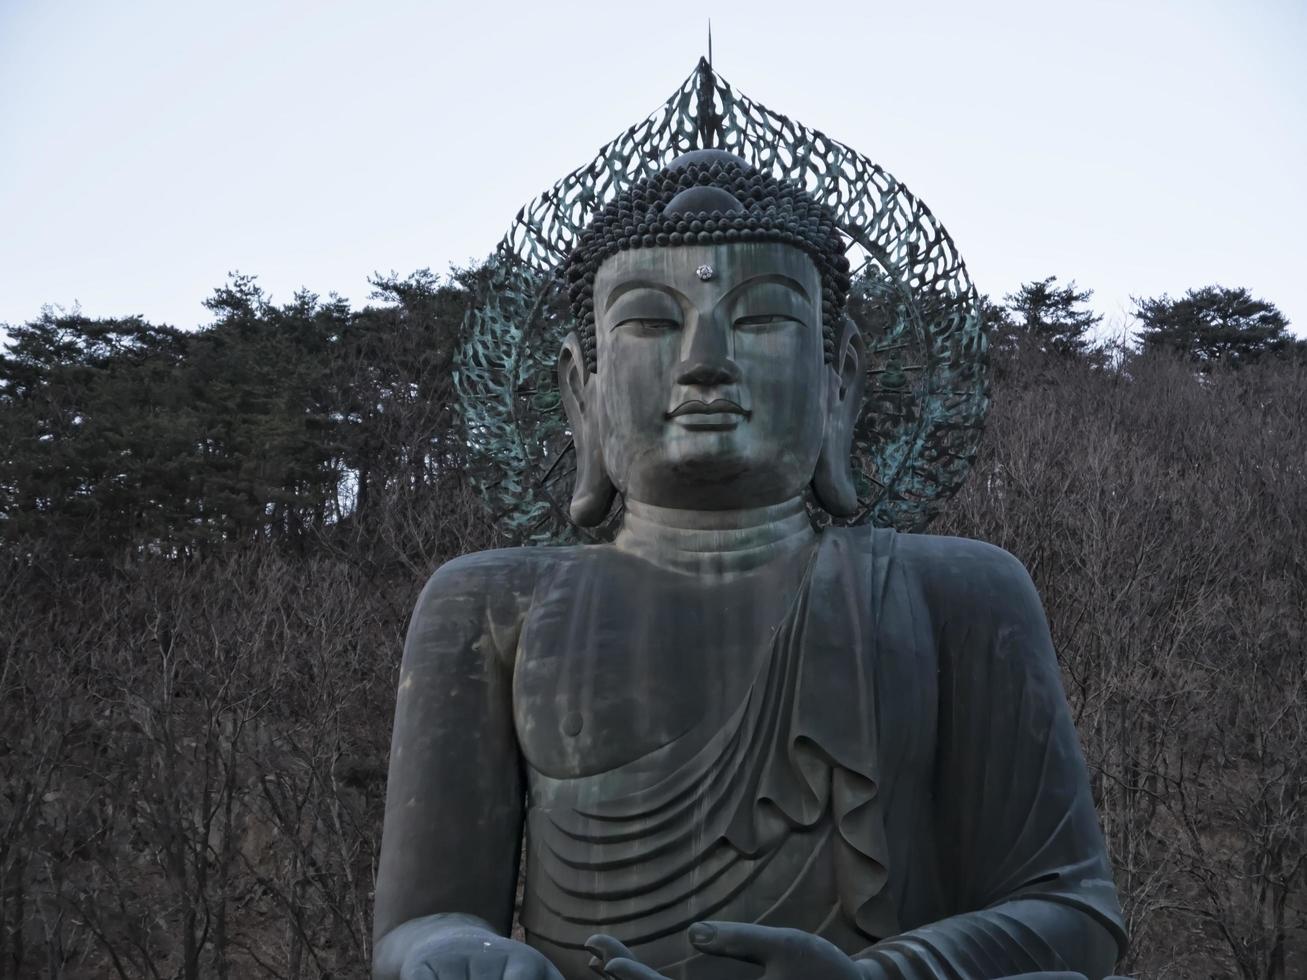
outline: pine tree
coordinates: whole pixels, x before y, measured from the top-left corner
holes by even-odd
[[[1008,352],[1014,349],[1019,343],[1017,327],[1005,305],[994,302],[987,293],[978,297],[978,312],[991,350],[997,352]]]
[[[47,307],[37,320],[8,328],[11,338],[0,358],[0,509],[4,537],[41,537],[60,548],[82,554],[113,554],[135,541],[151,540],[171,528],[188,529],[194,488],[189,460],[195,437],[186,414],[176,371],[184,356],[187,336],[172,328],[149,324],[138,318],[96,319]]]
[[[1068,357],[1084,357],[1091,351],[1092,343],[1088,334],[1102,319],[1086,307],[1093,290],[1077,290],[1074,280],[1059,288],[1056,275],[1023,284],[1016,292],[1006,295],[1004,299],[1009,316],[1000,322],[1005,331],[996,345],[1000,350],[1014,346],[1035,348],[1044,353]]]
[[[1289,321],[1273,303],[1253,297],[1247,288],[1230,288],[1212,285],[1188,291],[1182,298],[1173,299],[1166,295],[1154,298],[1136,299],[1135,315],[1143,326],[1137,336],[1145,348],[1173,350],[1188,357],[1208,371],[1217,364],[1236,367],[1256,360],[1264,355],[1289,351],[1293,341],[1287,329]]]

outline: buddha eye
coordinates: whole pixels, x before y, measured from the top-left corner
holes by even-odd
[[[786,324],[799,322],[796,318],[783,314],[763,314],[740,317],[734,321],[734,328],[741,330],[761,331],[778,327]]]
[[[642,333],[659,333],[678,329],[681,325],[676,321],[668,318],[648,317],[628,317],[621,320],[614,325],[613,329],[628,327]]]

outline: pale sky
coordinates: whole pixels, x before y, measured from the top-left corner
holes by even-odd
[[[488,254],[520,206],[661,103],[695,67],[712,17],[716,68],[738,91],[859,150],[906,183],[950,230],[980,290],[996,296],[1051,273],[1095,290],[1094,306],[1122,325],[1131,299],[1215,283],[1246,287],[1277,304],[1307,336],[1307,192],[1307,2],[1300,0],[857,2],[437,2],[0,0],[0,322],[21,323],[52,303],[103,316],[133,314],[187,328],[210,321],[200,302],[234,270],[253,275],[280,302],[300,287],[366,301],[370,273],[465,264]]]

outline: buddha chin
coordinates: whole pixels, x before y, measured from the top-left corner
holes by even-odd
[[[793,447],[782,452],[760,453],[758,448],[767,443],[758,441],[748,430],[749,422],[741,422],[737,428],[726,430],[689,429],[669,432],[666,438],[664,459],[660,461],[666,475],[644,481],[656,488],[676,486],[692,491],[696,509],[727,509],[763,506],[782,502],[800,494],[811,478],[816,459],[816,450],[804,453],[801,447]],[[670,499],[644,496],[637,489],[632,498],[657,505],[676,506]]]
[[[688,428],[678,433],[674,422],[667,437],[665,466],[669,469],[668,478],[682,485],[712,485],[722,487],[727,485],[747,482],[751,483],[758,461],[750,459],[748,439],[741,439],[734,430],[709,430]]]

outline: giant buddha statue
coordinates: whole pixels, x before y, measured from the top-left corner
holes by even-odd
[[[376,901],[374,976],[407,980],[585,980],[596,973],[619,980],[863,980],[1109,974],[1125,940],[1117,896],[1040,600],[1023,566],[1007,552],[978,541],[860,526],[814,528],[811,507],[842,516],[858,505],[849,451],[863,399],[866,347],[846,309],[850,276],[838,227],[821,201],[727,152],[695,150],[623,190],[595,214],[564,263],[574,323],[557,357],[558,385],[577,456],[570,516],[582,527],[602,522],[620,494],[621,527],[609,543],[505,549],[463,556],[438,569],[422,591],[408,632],[400,675]],[[521,862],[525,862],[521,941],[509,938]]]

